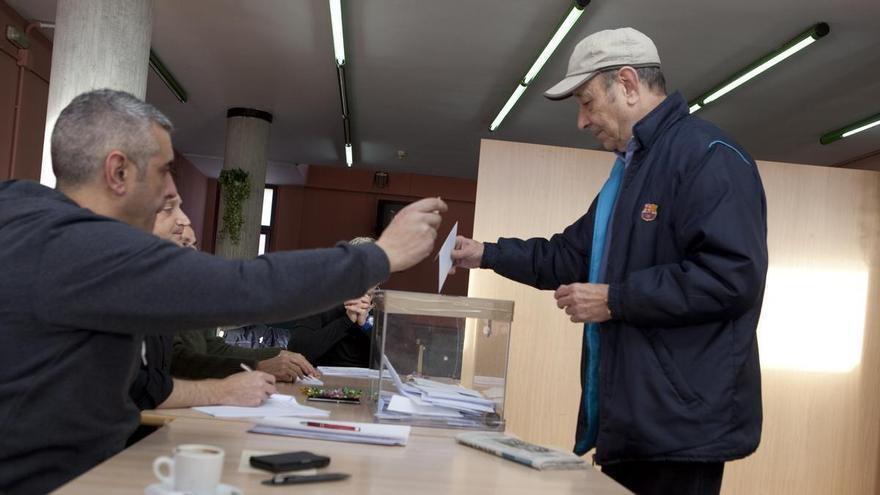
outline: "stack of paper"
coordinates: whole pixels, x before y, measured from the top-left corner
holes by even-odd
[[[323,420],[319,422],[289,418],[267,418],[257,423],[249,432],[336,441],[385,445],[406,445],[410,432],[410,426],[388,425],[366,423],[331,421]]]
[[[319,366],[318,369],[324,376],[355,378],[378,379],[379,375],[379,370],[356,367],[341,367]],[[391,378],[387,371],[384,374],[384,378]]]
[[[437,381],[417,377],[406,383],[402,381],[387,357],[383,357],[386,366],[401,395],[392,395],[386,409],[391,412],[419,416],[455,418],[460,418],[466,415],[475,416],[495,413],[495,402],[484,397],[480,392],[463,387],[459,385],[442,383]]]
[[[316,417],[321,418],[330,416],[329,411],[303,405],[299,405],[293,396],[281,394],[272,394],[270,398],[260,406],[253,407],[237,406],[215,406],[195,407],[191,409],[217,417],[229,418],[248,417],[274,417],[285,416]]]

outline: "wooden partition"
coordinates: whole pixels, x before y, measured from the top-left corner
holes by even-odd
[[[877,494],[880,462],[880,347],[878,301],[880,290],[880,173],[864,171],[761,162],[759,167],[767,193],[770,267],[759,336],[763,373],[764,425],[761,445],[754,456],[727,465],[723,490],[724,494]],[[506,408],[509,430],[529,440],[568,449],[572,447],[577,411],[582,325],[572,324],[556,306],[551,291],[538,291],[483,270],[471,271],[469,296],[515,300]],[[583,214],[608,175],[614,159],[611,153],[486,140],[482,142],[474,224],[474,239],[492,241],[501,236],[526,238],[556,233]]]

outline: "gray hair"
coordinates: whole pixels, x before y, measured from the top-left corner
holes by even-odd
[[[72,100],[61,112],[54,127],[51,139],[51,154],[53,170],[60,185],[71,186],[84,184],[101,168],[108,154],[113,150],[121,150],[138,168],[138,177],[144,177],[149,159],[161,151],[152,131],[152,125],[157,125],[170,133],[173,128],[171,121],[155,107],[126,92],[108,89],[100,89],[81,94]]]
[[[637,73],[640,81],[646,85],[648,89],[657,93],[665,95],[667,94],[665,77],[659,67],[652,66],[646,67],[632,67]],[[610,89],[616,77],[619,68],[605,71],[600,73],[603,78],[606,90]]]
[[[348,242],[350,245],[359,245],[364,244],[371,243],[375,242],[375,239],[371,237],[367,237],[363,236],[365,237],[356,237],[352,239]]]

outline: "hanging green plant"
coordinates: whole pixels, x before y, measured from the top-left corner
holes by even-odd
[[[218,180],[224,200],[224,208],[220,233],[221,237],[227,235],[233,244],[237,245],[240,241],[243,218],[242,210],[243,202],[247,200],[250,194],[249,173],[239,168],[222,170]]]

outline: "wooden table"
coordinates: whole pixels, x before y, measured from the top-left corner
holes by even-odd
[[[290,493],[313,494],[333,493],[346,494],[440,494],[495,493],[507,495],[543,494],[575,494],[612,495],[630,493],[615,482],[592,467],[574,471],[538,471],[456,443],[451,437],[462,430],[414,427],[406,447],[392,447],[314,440],[247,433],[255,421],[246,419],[221,420],[189,410],[165,410],[152,412],[166,424],[148,437],[57,490],[60,494],[142,494],[146,486],[156,481],[152,472],[152,460],[161,455],[170,455],[173,446],[186,443],[205,443],[222,447],[226,453],[222,482],[238,487],[249,495]],[[331,457],[331,466],[321,471],[349,473],[351,477],[345,481],[280,487],[263,486],[259,483],[270,474],[239,472],[242,450],[282,452],[304,450]],[[325,403],[320,406],[332,410],[331,419],[371,421],[372,411],[369,403],[358,406]],[[301,398],[298,386],[281,386],[281,393],[295,393]]]

